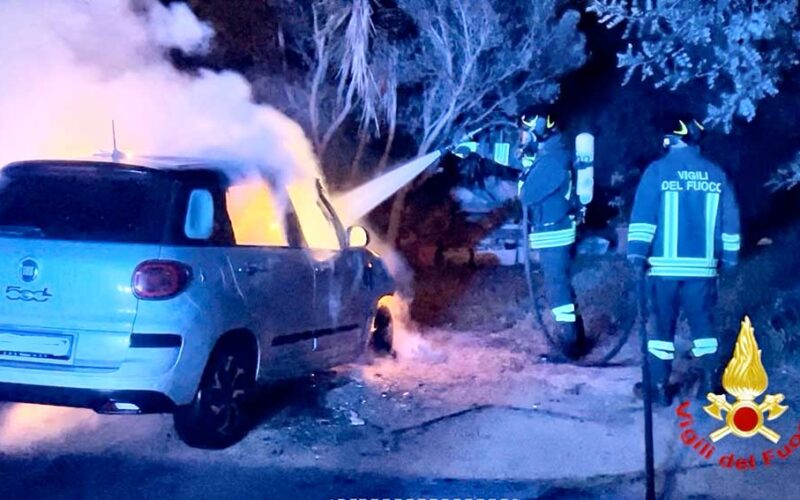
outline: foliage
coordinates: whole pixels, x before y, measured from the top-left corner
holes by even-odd
[[[751,317],[766,367],[777,366],[784,362],[796,363],[800,352],[800,290],[796,278],[800,268],[800,261],[796,257],[792,244],[800,235],[800,227],[796,226],[782,229],[781,234],[775,234],[775,244],[758,248],[758,252],[748,252],[733,271],[723,274],[720,280],[719,301],[716,310],[716,324],[722,334],[723,357],[731,355],[739,326],[739,321],[746,315]]]
[[[497,114],[515,117],[524,106],[554,100],[559,90],[558,76],[585,63],[585,40],[577,28],[580,14],[572,9],[559,14],[562,0],[530,0],[522,4],[494,3],[483,0],[399,0],[398,4],[417,27],[417,35],[410,43],[404,44],[399,73],[403,75],[407,98],[401,105],[401,120],[416,140],[418,155],[455,143],[467,133],[495,122]],[[388,241],[396,241],[404,210],[408,185],[400,191],[393,201],[387,231]]]
[[[520,5],[496,4],[482,0],[400,0],[398,4],[417,26],[418,38],[405,45],[400,70],[407,88],[414,89],[401,107],[403,120],[417,140],[419,154],[460,138],[455,136],[486,124],[496,113],[515,116],[524,105],[552,101],[558,94],[558,77],[584,63],[584,37],[577,29],[579,13],[570,9],[559,15],[560,0],[531,0]]]
[[[337,134],[357,126],[359,142],[353,166],[359,161],[367,140],[367,130],[384,145],[379,167],[386,165],[396,134],[413,139],[418,155],[456,140],[465,132],[499,119],[508,122],[526,105],[555,100],[559,88],[558,77],[583,64],[585,57],[584,38],[577,28],[580,13],[565,8],[565,0],[531,0],[511,4],[478,0],[398,0],[394,7],[372,0],[314,0],[303,5],[287,0],[267,0],[274,13],[282,71],[263,71],[254,78],[257,97],[271,102],[297,120],[307,130],[323,160],[325,150]]]
[[[308,2],[266,0],[274,29],[280,68],[260,67],[250,75],[256,99],[270,102],[299,122],[309,134],[327,171],[335,170],[338,178],[345,162],[334,153],[325,154],[331,142],[353,142],[355,154],[350,163],[351,181],[364,158],[371,156],[366,145],[382,147],[378,168],[386,166],[396,136],[407,143],[404,148],[415,147],[417,155],[451,144],[478,127],[513,122],[526,106],[555,100],[559,91],[559,77],[585,63],[585,39],[578,29],[579,12],[569,9],[570,0],[527,0],[523,2],[502,2],[498,0],[401,0],[384,3],[377,0],[312,0]],[[390,240],[396,232],[404,204],[405,190],[395,199],[389,225]]]
[[[601,23],[610,28],[625,25],[623,37],[629,42],[625,51],[618,54],[618,67],[626,69],[624,84],[638,72],[642,80],[651,79],[656,87],[667,87],[672,90],[691,84],[697,85],[698,91],[707,90],[707,121],[730,131],[735,115],[750,121],[754,118],[759,101],[778,93],[778,85],[785,71],[799,62],[797,54],[800,47],[800,27],[796,18],[797,0],[592,0],[587,10],[597,14]]]
[[[786,165],[776,170],[771,179],[765,184],[774,192],[781,190],[791,190],[800,184],[800,152],[798,152],[792,160]]]
[[[369,0],[315,0],[304,6],[288,0],[271,0],[272,8],[279,14],[277,41],[283,64],[282,74],[262,77],[259,88],[267,91],[265,97],[298,121],[307,129],[318,153],[322,155],[334,136],[347,121],[356,114],[359,125],[363,128],[372,127],[378,130],[379,116],[385,104],[378,90],[374,68],[375,31],[372,21],[373,9]]]

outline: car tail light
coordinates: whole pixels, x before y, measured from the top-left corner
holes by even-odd
[[[186,265],[180,262],[163,260],[149,260],[138,265],[134,271],[132,279],[132,288],[136,298],[154,300],[172,298],[185,290],[191,278],[191,269]]]

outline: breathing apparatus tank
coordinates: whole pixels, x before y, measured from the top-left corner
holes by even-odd
[[[589,133],[585,132],[577,135],[575,141],[575,162],[574,166],[576,173],[576,193],[582,206],[588,205],[593,200],[594,182],[594,136]]]

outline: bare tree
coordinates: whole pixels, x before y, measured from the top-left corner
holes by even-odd
[[[346,121],[357,109],[360,113],[359,124],[364,129],[378,126],[377,107],[378,97],[370,59],[370,46],[374,31],[371,20],[372,8],[369,0],[314,0],[307,9],[288,1],[277,2],[282,21],[278,30],[278,44],[283,54],[284,72],[282,76],[283,102],[282,108],[293,117],[305,125],[319,155],[323,155],[330,142]],[[302,60],[303,71],[292,71],[287,61],[290,53]],[[292,78],[293,73],[301,76]]]
[[[385,62],[382,68],[380,83],[378,88],[380,99],[382,114],[386,121],[386,127],[388,131],[382,155],[377,166],[377,170],[381,171],[386,167],[396,135],[398,118],[398,75],[397,70],[399,59],[399,52],[397,48],[390,46],[380,59]]]
[[[557,95],[559,87],[557,78],[584,63],[584,39],[576,27],[580,17],[577,11],[567,10],[559,15],[561,0],[529,0],[521,6],[504,4],[504,10],[495,9],[492,2],[484,0],[399,0],[400,7],[414,20],[420,35],[401,59],[400,71],[416,85],[419,97],[402,103],[403,121],[417,137],[417,156],[459,139],[453,134],[479,127],[494,119],[496,113],[515,114],[520,110],[520,102],[527,104],[552,101]],[[408,190],[406,186],[395,198],[390,217],[388,234],[389,242],[396,239]]]
[[[377,91],[370,56],[371,41],[374,36],[374,27],[371,19],[372,15],[372,8],[369,0],[351,0],[350,15],[344,38],[343,54],[339,71],[339,85],[338,94],[341,100],[342,94],[352,92],[360,98],[360,113],[359,122],[362,128],[372,124],[377,130]]]
[[[372,135],[364,127],[364,121],[359,132],[359,144],[351,166],[351,181],[355,178],[362,159],[364,150],[371,135],[373,139],[383,138],[383,152],[374,170],[379,172],[385,169],[389,159],[396,135],[398,120],[398,67],[399,49],[384,37],[379,36],[376,45],[373,67],[373,72],[375,79],[376,103],[378,107],[375,111],[377,122]]]

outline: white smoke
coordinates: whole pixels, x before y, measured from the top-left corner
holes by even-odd
[[[249,83],[237,73],[204,70],[192,75],[175,70],[166,55],[174,47],[188,53],[206,50],[212,42],[213,29],[195,16],[186,4],[174,4],[168,8],[153,0],[49,0],[45,1],[1,0],[0,5],[0,167],[15,160],[84,157],[112,149],[111,121],[116,123],[117,146],[124,152],[139,154],[209,156],[252,161],[287,180],[319,176],[316,157],[300,126],[273,108],[253,103]],[[90,428],[98,423],[95,415],[84,411],[23,405],[6,406],[0,421],[0,443],[5,447],[55,439],[78,428]]]
[[[300,126],[273,108],[253,103],[249,83],[238,73],[202,70],[192,75],[175,70],[166,56],[173,47],[189,53],[206,50],[212,42],[213,29],[199,20],[184,3],[164,7],[154,0],[101,0],[49,0],[43,3],[26,0],[3,0],[0,4],[0,165],[19,159],[87,156],[112,149],[111,120],[115,120],[118,149],[135,154],[204,156],[223,157],[256,161],[284,174],[318,176],[317,160]]]

